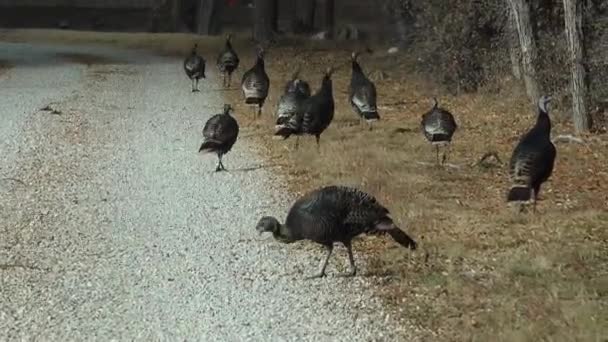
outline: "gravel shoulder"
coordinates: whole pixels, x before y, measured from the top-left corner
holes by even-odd
[[[384,280],[376,277],[335,278],[336,264],[347,266],[344,248],[337,247],[325,279],[304,281],[303,277],[315,270],[323,254],[321,247],[307,243],[281,245],[268,236],[257,236],[254,226],[260,216],[270,214],[283,219],[293,199],[278,186],[282,180],[254,154],[244,126],[234,149],[223,160],[229,172],[214,173],[216,157],[197,153],[204,121],[222,108],[221,92],[216,91],[215,69],[209,67],[210,80],[201,84],[201,94],[189,93],[190,83],[182,73],[181,60],[107,51],[131,62],[85,66],[69,64],[18,65],[0,78],[0,111],[5,122],[0,127],[1,150],[0,193],[0,340],[169,340],[332,340],[356,341],[412,339],[414,329],[405,322],[394,322],[385,314],[372,289]],[[58,114],[38,110],[51,102]],[[366,265],[361,254],[357,261],[362,269]]]

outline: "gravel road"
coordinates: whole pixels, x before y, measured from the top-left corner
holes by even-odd
[[[346,265],[344,249],[338,248],[329,266],[327,278],[315,280],[301,279],[315,270],[324,250],[310,243],[281,245],[268,236],[257,236],[254,227],[260,215],[271,214],[283,218],[293,198],[276,186],[281,180],[253,152],[243,127],[242,136],[223,161],[230,172],[214,173],[216,157],[197,153],[205,120],[222,108],[222,93],[218,91],[214,67],[208,67],[210,80],[201,84],[201,93],[193,94],[181,68],[181,60],[149,56],[136,52],[87,47],[48,47],[23,44],[0,44],[0,59],[14,60],[18,64],[0,77],[0,280],[0,341],[31,340],[66,341],[78,340],[275,341],[280,340],[349,341],[398,340],[412,334],[413,328],[404,322],[395,323],[386,313],[373,291],[379,280],[372,277],[336,278],[336,264]],[[85,51],[117,58],[115,63],[89,66],[66,63],[53,55],[58,51]],[[39,110],[48,105],[59,113]],[[362,270],[366,266],[362,256],[357,256]]]

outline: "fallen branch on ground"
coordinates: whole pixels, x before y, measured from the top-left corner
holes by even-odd
[[[40,109],[42,111],[46,111],[52,113],[50,114],[61,115],[62,113],[62,112],[50,106],[50,104]]]
[[[25,265],[17,263],[13,264],[0,264],[0,270],[6,271],[5,270],[20,268],[22,269],[35,270],[41,270],[40,268],[33,266]]]
[[[381,107],[391,107],[403,105],[412,104],[417,104],[418,102],[418,100],[411,101],[401,100],[399,101],[386,103],[382,103],[378,106]]]
[[[428,162],[417,161],[416,163],[420,165],[429,166],[439,166],[451,168],[456,169],[461,169],[462,167],[463,166],[449,163],[439,164]]]
[[[27,185],[22,181],[22,180],[14,178],[8,177],[4,178],[1,178],[0,180],[7,181],[11,181],[16,182],[25,186]]]
[[[498,155],[497,151],[491,151],[486,153],[482,156],[478,162],[469,165],[471,167],[479,166],[481,165],[485,167],[489,167],[492,165],[486,162],[490,158],[494,158],[498,164],[498,165],[502,165],[502,162]],[[441,166],[459,170],[468,165],[466,164],[459,165],[457,164],[446,163],[442,164],[438,165]],[[416,163],[420,165],[429,166],[435,166],[439,164],[428,162],[417,161]]]
[[[472,165],[473,166],[477,166],[482,165],[487,167],[489,166],[486,162],[489,158],[493,157],[497,162],[497,163],[501,165],[503,164],[496,151],[492,151],[485,153],[480,159],[480,160]]]
[[[555,143],[573,143],[584,144],[584,141],[580,138],[578,138],[572,135],[558,135],[552,140],[554,144]]]
[[[399,128],[395,128],[392,133],[394,134],[399,133],[410,133],[415,131],[417,131],[411,128],[403,127],[397,127]]]

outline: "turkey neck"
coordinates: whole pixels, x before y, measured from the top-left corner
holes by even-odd
[[[364,75],[362,69],[356,60],[353,60],[352,63],[352,69],[353,75],[357,78],[363,78],[362,76]]]
[[[320,88],[320,93],[333,99],[333,93],[332,84],[332,80],[327,76],[326,75],[323,79],[321,89]]]
[[[551,121],[549,116],[547,112],[540,108],[539,109],[536,125],[535,125],[537,130],[539,130],[548,136],[550,135],[551,129]]]
[[[291,243],[296,241],[291,238],[290,239],[289,229],[283,224],[281,224],[278,228],[278,229],[273,231],[273,237],[278,241],[285,243]]]
[[[265,68],[264,61],[263,57],[257,56],[256,63],[256,68],[262,70]]]

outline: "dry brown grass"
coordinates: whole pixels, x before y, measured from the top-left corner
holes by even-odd
[[[495,151],[505,164],[519,136],[533,124],[536,112],[525,102],[517,86],[508,80],[492,88],[504,89],[500,92],[457,96],[443,96],[442,91],[410,68],[408,58],[366,55],[362,59],[363,68],[377,79],[382,120],[371,132],[359,126],[357,118],[347,103],[346,91],[350,75],[349,63],[334,75],[334,94],[337,105],[335,120],[321,138],[322,152],[317,155],[313,138],[302,138],[300,151],[292,154],[293,140],[272,140],[274,107],[284,83],[303,59],[303,75],[318,89],[322,70],[328,65],[343,65],[350,53],[346,50],[303,52],[304,58],[292,58],[302,50],[285,47],[267,51],[267,66],[272,85],[264,117],[258,122],[252,121],[250,109],[242,103],[240,91],[228,91],[228,99],[234,104],[242,126],[254,137],[271,163],[281,165],[292,191],[299,194],[326,184],[349,184],[368,190],[388,206],[398,222],[420,242],[420,250],[413,254],[384,239],[361,239],[356,245],[358,255],[367,254],[373,266],[367,273],[387,275],[387,286],[378,290],[397,313],[413,320],[428,332],[426,339],[464,341],[504,341],[573,340],[598,341],[608,335],[608,168],[606,137],[585,137],[587,144],[559,144],[554,176],[544,188],[538,214],[517,215],[505,206],[507,183],[506,164],[491,167],[473,166],[485,153]],[[435,161],[435,154],[418,129],[421,114],[430,108],[430,95],[438,95],[441,103],[455,114],[460,127],[455,136],[450,162],[461,167],[444,169],[419,163]],[[556,121],[553,135],[571,132],[569,124]],[[245,56],[241,72],[252,65],[252,59]]]
[[[114,64],[117,62],[111,58],[107,58],[93,54],[83,53],[59,53],[57,56],[67,61],[74,63],[83,64],[88,66],[95,65]]]
[[[144,49],[151,50],[160,54],[167,55],[183,54],[188,52],[194,42],[198,41],[202,51],[206,48],[210,51],[218,48],[224,41],[222,36],[200,38],[202,37],[192,34],[188,34],[130,33],[109,32],[105,33],[85,31],[58,30],[36,29],[12,29],[0,31],[0,41],[11,42],[30,42],[66,44],[94,44],[109,45],[114,47],[136,49]]]
[[[486,152],[495,151],[505,163],[519,136],[533,124],[535,114],[516,85],[508,80],[491,86],[501,91],[459,96],[443,96],[440,88],[412,69],[407,57],[362,56],[364,70],[377,77],[386,71],[387,76],[377,80],[382,119],[371,132],[359,127],[357,118],[347,104],[346,92],[350,71],[347,61],[349,50],[338,47],[328,50],[328,44],[311,43],[297,48],[285,46],[267,50],[267,66],[271,81],[271,91],[262,119],[252,122],[250,109],[244,105],[237,85],[242,73],[253,64],[251,44],[241,38],[234,43],[243,60],[240,69],[233,79],[233,89],[224,92],[227,100],[235,106],[242,130],[241,139],[253,139],[263,154],[285,174],[289,189],[299,194],[325,184],[352,184],[372,193],[388,206],[396,220],[421,243],[419,251],[411,253],[384,239],[366,238],[356,242],[356,255],[367,255],[372,267],[362,273],[386,276],[386,286],[377,290],[395,312],[415,322],[428,333],[424,340],[483,341],[605,341],[608,331],[608,171],[606,136],[584,137],[587,144],[560,144],[554,175],[544,188],[538,214],[516,215],[505,207],[504,198],[508,183],[504,164],[493,167],[471,166]],[[343,65],[334,75],[334,94],[337,105],[335,120],[321,138],[322,152],[317,155],[312,138],[303,138],[299,153],[292,153],[293,140],[272,140],[274,107],[285,82],[299,63],[314,89],[318,88],[322,71],[328,65]],[[418,164],[419,161],[434,162],[434,153],[418,131],[420,115],[431,106],[427,98],[437,94],[441,103],[455,114],[460,127],[455,136],[450,162],[462,167],[444,169]],[[116,34],[64,37],[57,31],[57,42],[106,43],[125,47],[144,48],[171,54],[187,50],[196,37],[189,35]],[[201,47],[213,55],[223,38],[207,38]],[[572,131],[568,123],[555,122],[554,135]],[[555,113],[569,109],[555,108]]]
[[[8,70],[8,69],[12,67],[7,61],[0,60],[0,76]]]

